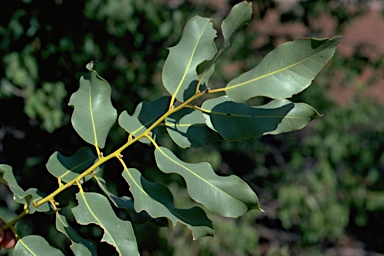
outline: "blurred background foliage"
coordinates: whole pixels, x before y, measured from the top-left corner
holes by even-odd
[[[325,115],[300,131],[243,142],[219,143],[203,149],[192,149],[178,152],[185,161],[209,161],[218,173],[225,175],[234,173],[247,181],[256,190],[265,213],[251,212],[236,220],[210,216],[214,221],[216,232],[215,238],[203,238],[193,242],[190,232],[180,225],[173,229],[159,228],[151,223],[135,226],[140,249],[143,255],[339,255],[346,251],[384,253],[383,219],[384,215],[384,112],[384,41],[376,42],[367,34],[369,29],[358,29],[357,21],[375,10],[383,23],[379,1],[279,1],[266,0],[253,2],[254,13],[252,22],[235,36],[233,46],[222,58],[210,83],[210,87],[219,87],[255,65],[278,44],[301,37],[325,37],[341,34],[346,35],[334,57],[306,91],[294,97],[294,101],[305,101]],[[167,48],[176,44],[181,36],[183,26],[194,15],[212,17],[216,29],[236,1],[214,0],[87,0],[72,1],[2,0],[0,6],[0,162],[12,165],[23,188],[34,187],[49,194],[57,185],[57,181],[48,175],[45,169],[46,160],[56,150],[66,155],[71,155],[84,144],[70,126],[71,109],[67,105],[70,95],[77,90],[79,79],[89,61],[95,61],[97,71],[112,85],[114,106],[120,111],[133,112],[136,105],[143,100],[150,101],[166,94],[161,83],[161,69],[168,52]],[[181,207],[189,205],[184,184],[178,176],[160,174],[153,166],[153,152],[144,146],[139,145],[127,151],[132,166],[144,170],[148,179],[171,184],[177,206]],[[69,243],[55,231],[53,218],[44,214],[35,214],[24,219],[16,226],[21,234],[49,234],[49,242],[60,249]],[[0,215],[8,221],[21,209],[13,201],[7,188],[0,184]],[[120,169],[114,162],[106,165],[105,178],[117,184],[109,189],[123,195],[130,193],[121,185]],[[116,126],[111,133],[105,152],[109,152],[125,141],[126,133]],[[86,237],[100,240],[102,232],[96,227],[74,226]],[[98,250],[103,255],[113,255],[113,249],[103,243]],[[66,198],[73,197],[75,190],[69,190],[61,199],[65,207]],[[174,151],[176,146],[164,137],[163,142]],[[119,217],[129,219],[126,212],[120,210]],[[375,33],[384,38],[384,30],[376,29]],[[264,100],[256,98],[249,103],[260,104]],[[91,182],[87,189],[96,189]],[[358,41],[353,38],[354,33],[359,35]],[[67,211],[73,205],[69,205],[62,210]],[[216,42],[222,40],[220,32]]]

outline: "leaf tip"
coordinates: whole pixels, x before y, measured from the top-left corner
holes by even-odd
[[[92,71],[94,66],[94,62],[92,61],[86,65],[87,70]]]

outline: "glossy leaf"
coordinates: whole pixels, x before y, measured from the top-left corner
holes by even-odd
[[[211,143],[222,140],[221,136],[217,133],[213,131],[206,126],[205,119],[202,113],[193,109],[185,108],[169,116],[166,120],[166,124],[167,130],[169,134],[172,139],[178,146],[182,148],[193,147],[200,147],[205,146]]]
[[[34,256],[40,255],[59,256],[64,256],[64,254],[59,250],[50,246],[49,244],[43,237],[34,235],[30,235],[19,239],[13,251],[13,255]]]
[[[31,202],[41,199],[44,194],[40,192],[35,188],[30,188],[25,192],[18,184],[12,170],[12,167],[4,164],[0,164],[0,182],[6,184],[12,192],[14,201],[18,203],[28,205],[29,211],[31,214],[37,210],[40,212],[47,212],[51,210],[48,203],[43,204],[39,208],[35,208]]]
[[[192,231],[194,240],[204,236],[213,235],[213,229],[211,221],[207,217],[204,211],[198,207],[193,207],[189,209],[179,209],[174,207],[172,195],[168,188],[160,184],[150,182],[144,178],[138,170],[133,168],[124,169],[123,176],[130,186],[130,190],[134,198],[134,204],[136,212],[146,211],[151,216],[155,218],[164,217],[168,218],[172,223],[174,227],[178,221],[184,224]]]
[[[163,147],[158,147],[155,151],[156,162],[160,170],[166,173],[176,173],[182,176],[186,182],[188,191],[192,199],[202,204],[211,211],[227,217],[238,217],[244,214],[249,210],[254,209],[259,209],[258,198],[252,189],[242,180],[238,177],[233,175],[225,177],[216,175],[211,166],[206,162],[194,164],[184,162],[179,159],[169,150]]]
[[[61,215],[57,212],[56,215],[56,226],[57,230],[61,232],[65,235],[70,239],[72,243],[70,247],[74,254],[77,255],[82,255],[86,256],[91,255],[97,255],[96,246],[93,241],[84,239],[79,235],[76,232],[73,228],[69,225],[65,216]]]
[[[217,51],[213,40],[216,36],[216,31],[214,30],[210,19],[197,16],[195,16],[185,26],[181,40],[176,46],[170,48],[170,52],[163,68],[162,77],[163,84],[170,94],[178,100],[182,102],[191,97],[194,93],[199,78],[196,71],[197,66],[203,62],[213,58]]]
[[[245,1],[235,5],[231,10],[229,14],[223,21],[221,26],[224,39],[226,43],[230,42],[230,40],[233,34],[240,28],[249,22],[251,18],[252,14],[252,3],[249,3]]]
[[[277,134],[300,129],[307,125],[311,120],[320,116],[311,106],[303,103],[294,103],[288,100],[274,100],[263,106],[253,107],[243,103],[238,103],[232,102],[227,96],[223,96],[214,99],[208,100],[203,103],[202,108],[205,112],[208,126],[222,135],[225,140],[239,140],[253,138],[268,134]]]
[[[94,69],[93,71],[92,62],[86,66],[90,74],[83,75],[80,80],[80,88],[70,97],[69,105],[74,107],[71,121],[74,128],[79,135],[87,142],[99,148],[104,148],[107,136],[112,126],[115,122],[117,117],[117,110],[112,106],[111,99],[111,88],[107,81],[100,77]]]
[[[58,152],[54,152],[49,159],[46,165],[49,172],[57,178],[61,179],[63,182],[67,183],[78,177],[78,175],[86,170],[97,160],[97,156],[94,155],[91,149],[85,147],[78,150],[73,156],[67,157],[64,156]],[[83,183],[91,178],[90,174],[83,179]],[[99,170],[97,169],[94,171],[96,172]]]
[[[120,115],[118,121],[119,125],[123,128],[129,133],[135,137],[143,133],[148,128],[164,114],[169,110],[170,97],[166,96],[167,97],[162,97],[152,102],[142,102],[137,106],[133,115],[131,116],[126,112],[128,111],[123,111]],[[149,140],[146,138],[142,138],[141,141],[145,143],[149,143]],[[154,128],[153,133],[155,133],[158,131]]]
[[[225,89],[226,94],[235,102],[243,102],[250,98],[257,96],[264,96],[277,99],[280,98],[287,98],[306,89],[317,74],[331,58],[334,53],[336,45],[340,42],[341,37],[334,37],[329,39],[299,39],[292,42],[285,43],[279,46],[263,58],[263,60],[253,69],[245,73],[229,82]]]
[[[87,225],[93,223],[99,226],[103,229],[104,233],[102,240],[102,242],[106,242],[115,247],[119,255],[139,255],[135,236],[130,222],[119,219],[115,214],[107,198],[97,193],[89,192],[80,192],[76,194],[79,205],[71,209],[77,222],[83,225]]]

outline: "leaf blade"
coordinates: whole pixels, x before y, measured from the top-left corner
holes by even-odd
[[[279,46],[268,54],[264,58],[255,68],[230,81],[224,89],[228,97],[237,102],[243,102],[248,99],[257,96],[264,96],[276,99],[283,98],[287,98],[306,89],[317,74],[331,58],[334,54],[336,45],[340,42],[341,38],[340,36],[327,39],[299,39],[292,42],[285,43]]]
[[[34,256],[45,255],[60,256],[64,256],[64,254],[59,250],[55,248],[50,246],[49,244],[43,237],[35,235],[29,235],[18,240],[18,241],[13,251],[13,255],[23,255],[30,256],[28,255]]]
[[[224,39],[226,40],[225,44],[229,43],[233,34],[240,28],[249,22],[251,18],[252,14],[252,4],[253,3],[244,1],[244,2],[237,4],[233,7],[228,15],[223,21],[221,26]]]

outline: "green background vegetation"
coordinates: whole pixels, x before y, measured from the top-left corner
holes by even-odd
[[[352,54],[347,55],[336,52],[335,56],[306,91],[295,98],[311,105],[324,115],[300,131],[248,141],[231,143],[224,142],[201,149],[191,149],[178,152],[187,161],[209,161],[219,174],[237,174],[248,182],[257,193],[265,213],[251,212],[236,220],[212,216],[217,238],[203,238],[193,242],[190,232],[182,226],[170,229],[147,224],[135,228],[142,255],[293,255],[304,254],[321,255],[350,246],[383,253],[384,177],[384,133],[383,102],[378,101],[364,93],[377,83],[384,68],[383,54],[368,43],[354,46]],[[57,150],[66,155],[72,155],[76,149],[84,144],[69,124],[72,108],[67,106],[71,94],[77,90],[79,77],[85,72],[85,64],[92,60],[99,74],[112,85],[112,100],[119,113],[126,109],[132,113],[136,105],[143,100],[154,100],[166,93],[161,84],[161,69],[168,53],[167,47],[175,45],[181,36],[183,26],[194,15],[206,16],[221,22],[236,1],[133,0],[25,1],[2,0],[0,6],[0,162],[13,166],[22,188],[37,187],[40,191],[51,192],[57,185],[57,181],[46,172],[45,165],[49,156]],[[301,1],[284,8],[275,1],[254,1],[253,21],[236,35],[232,48],[226,52],[216,68],[219,74],[214,75],[212,83],[221,85],[256,65],[261,58],[280,43],[305,36],[325,37],[344,33],[346,27],[368,11],[366,1],[356,2],[355,8],[346,8],[340,1]],[[49,242],[60,249],[66,240],[54,230],[53,217],[43,214],[35,214],[22,220],[17,227],[21,235],[50,233]],[[138,146],[129,152],[133,157],[132,166],[154,173],[152,151],[147,152],[145,147]],[[0,184],[0,216],[8,220],[19,210],[6,187]],[[153,174],[153,179],[162,182],[173,182],[171,189],[177,194],[176,205],[182,207],[187,204],[183,192],[177,185],[182,181],[175,176],[157,177]],[[119,145],[126,139],[124,130],[114,127],[108,145]],[[87,237],[102,238],[99,228],[77,227]],[[334,24],[328,31],[318,23],[324,15],[333,20]],[[105,178],[115,182],[116,187],[109,189],[118,191],[121,178],[105,173]],[[358,78],[367,68],[373,72],[363,83]],[[102,243],[100,252],[112,255],[113,249]],[[278,24],[268,23],[271,13],[277,16]],[[299,25],[302,29],[295,33],[294,25]],[[67,196],[73,196],[75,191],[69,191]]]

